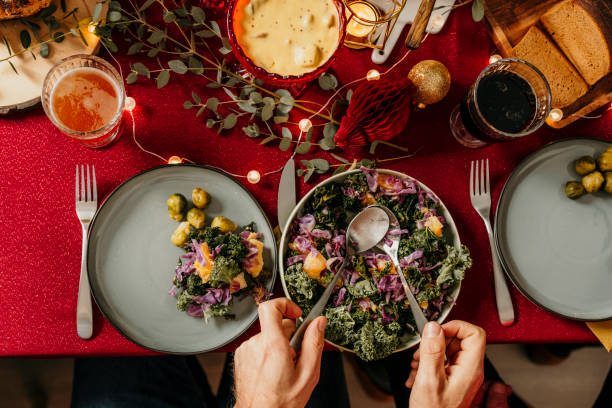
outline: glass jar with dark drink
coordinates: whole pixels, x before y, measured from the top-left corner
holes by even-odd
[[[451,130],[456,139],[465,146],[475,148],[484,146],[488,143],[503,140],[513,140],[527,135],[540,128],[545,121],[551,109],[551,94],[549,85],[543,74],[533,65],[520,59],[506,58],[491,64],[481,72],[475,83],[467,90],[461,104],[456,107],[451,114],[450,121]]]

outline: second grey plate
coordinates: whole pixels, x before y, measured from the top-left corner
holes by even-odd
[[[155,168],[138,174],[117,187],[102,204],[91,225],[88,250],[88,273],[92,291],[97,304],[108,320],[128,339],[146,348],[167,353],[199,353],[217,348],[235,339],[252,325],[257,318],[257,308],[250,296],[234,299],[232,311],[236,316],[236,320],[211,319],[207,325],[203,319],[192,317],[176,309],[176,299],[168,295],[178,257],[185,252],[171,244],[170,237],[178,223],[169,218],[165,201],[172,193],[180,193],[190,198],[193,187],[205,188],[211,194],[211,204],[205,208],[208,226],[213,217],[223,215],[231,219],[241,226],[255,222],[264,242],[264,268],[272,270],[271,279],[266,283],[269,290],[273,287],[276,270],[276,246],[273,231],[262,209],[249,192],[231,177],[215,169],[197,165],[168,165]]]
[[[519,164],[505,184],[497,206],[495,225],[496,239],[501,262],[510,278],[523,294],[535,303],[552,312],[572,319],[593,321],[612,319],[612,298],[609,293],[612,286],[612,196],[602,192],[571,200],[564,195],[565,182],[580,179],[573,169],[573,162],[578,158],[585,155],[597,156],[611,146],[610,142],[591,139],[569,139],[546,145],[530,155]]]

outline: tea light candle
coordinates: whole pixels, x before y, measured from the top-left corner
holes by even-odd
[[[348,8],[347,12],[351,13],[350,19],[346,27],[346,33],[355,37],[362,38],[368,36],[374,28],[374,25],[365,23],[364,21],[376,21],[378,18],[378,13],[375,7],[369,3],[364,1],[355,1],[348,4]]]

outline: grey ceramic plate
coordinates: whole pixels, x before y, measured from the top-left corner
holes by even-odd
[[[312,196],[317,188],[333,182],[342,182],[348,175],[360,172],[362,170],[354,170],[333,176],[323,181],[310,190],[299,202],[290,215],[282,235],[279,251],[279,267],[281,272],[280,277],[284,292],[286,297],[290,298],[286,285],[284,277],[285,265],[285,254],[288,248],[289,230],[292,222],[298,215],[308,199]],[[426,186],[417,180],[402,173],[396,171],[384,169],[377,169],[379,173],[386,174],[402,178],[408,178],[418,182],[421,188],[432,193],[440,202],[441,210],[446,222],[445,226],[450,232],[454,242],[453,243],[458,249],[461,245],[459,234],[454,221],[447,208],[435,193]],[[401,346],[394,352],[399,352],[420,343],[420,338],[417,334],[416,336],[407,336],[401,339]],[[441,323],[445,320],[449,313],[455,302],[450,302],[445,305],[437,321]],[[458,283],[450,295],[456,301],[460,291],[461,283]],[[327,340],[325,341],[338,348],[346,351],[353,352],[353,350],[333,343]]]
[[[217,348],[231,341],[248,329],[257,318],[257,308],[250,297],[234,300],[233,311],[236,315],[236,320],[211,319],[207,325],[203,319],[191,317],[176,309],[176,299],[168,295],[177,259],[184,252],[170,243],[170,236],[178,224],[169,218],[166,206],[166,199],[176,191],[190,198],[193,187],[202,187],[212,195],[211,203],[205,210],[208,224],[214,216],[223,215],[242,225],[255,221],[264,243],[264,267],[273,271],[267,286],[271,291],[276,274],[276,248],[273,230],[259,205],[247,190],[227,175],[214,169],[195,165],[166,165],[143,172],[126,181],[113,191],[100,207],[91,225],[88,252],[88,272],[93,295],[100,309],[113,326],[130,340],[146,348],[167,353],[199,353]]]
[[[544,146],[522,161],[506,182],[497,207],[495,228],[498,251],[506,273],[523,294],[543,308],[566,317],[579,320],[607,320],[612,318],[612,298],[609,293],[612,286],[612,196],[602,193],[584,196],[574,201],[565,197],[564,186],[567,181],[580,179],[573,170],[573,161],[583,155],[597,156],[610,146],[609,142],[591,139],[570,139]]]

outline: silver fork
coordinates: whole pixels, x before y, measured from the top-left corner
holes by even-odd
[[[491,197],[490,190],[489,163],[487,158],[486,163],[486,176],[484,171],[485,161],[477,162],[471,161],[469,188],[470,190],[470,197],[473,207],[483,220],[488,234],[492,257],[495,292],[498,315],[500,322],[505,326],[511,326],[514,322],[514,312],[511,298],[499,261],[495,243],[494,242],[490,220]]]
[[[77,333],[80,338],[84,339],[88,339],[92,336],[93,323],[91,298],[87,270],[87,257],[88,231],[90,223],[97,209],[97,191],[95,173],[95,168],[91,167],[92,175],[91,179],[89,165],[86,166],[86,181],[84,167],[82,164],[80,174],[78,164],[76,167],[76,178],[75,193],[76,199],[75,206],[77,215],[82,227],[82,249],[81,268],[78,295],[76,319]]]

